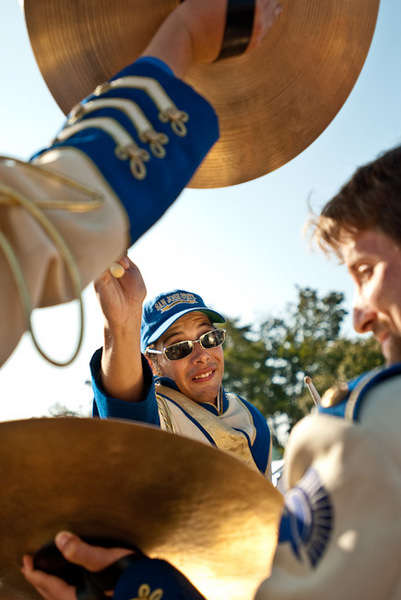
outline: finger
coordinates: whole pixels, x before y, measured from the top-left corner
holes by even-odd
[[[124,264],[124,267],[126,271],[135,276],[136,279],[142,281],[142,275],[140,270],[138,266],[132,261],[127,257],[126,256],[127,260]]]
[[[113,262],[115,263],[112,263],[109,269],[109,270],[111,274],[114,278],[119,279],[124,276],[125,272],[125,270],[123,266],[119,263]]]
[[[98,292],[103,286],[108,284],[112,281],[122,278],[129,267],[131,262],[128,257],[124,255],[117,261],[112,262],[109,268],[104,271],[94,283],[95,290]]]
[[[123,255],[125,256],[122,256],[119,262],[125,269],[128,269],[131,265],[135,265],[134,264],[129,258],[128,255]]]
[[[96,291],[98,292],[100,288],[102,288],[105,284],[106,286],[108,282],[113,279],[109,270],[108,269],[102,273],[94,282],[94,286]]]
[[[29,570],[33,570],[33,560],[32,556],[28,555],[24,555],[22,560],[23,564],[22,563],[22,568]]]
[[[123,287],[127,285],[129,286],[133,284],[131,282],[142,281],[142,276],[140,271],[137,265],[126,256],[125,256],[116,263],[120,267],[124,268],[124,274],[129,274],[131,277],[122,277],[118,279],[118,283],[122,285]]]
[[[55,539],[55,543],[66,559],[75,564],[80,565],[91,571],[98,571],[108,566],[123,556],[130,554],[130,550],[119,548],[104,548],[97,546],[93,546],[86,543],[77,536],[69,532],[64,531],[57,534]]]
[[[23,558],[23,565],[21,569],[21,572],[27,581],[47,600],[76,600],[75,588],[69,585],[59,578],[34,569],[32,557],[26,554]]]
[[[38,593],[46,600],[53,600],[46,590],[43,588],[37,585],[34,586]]]
[[[249,50],[259,45],[266,35],[269,29],[271,28],[282,11],[282,6],[278,0],[257,0],[256,5],[254,23],[254,27],[250,43],[247,50]]]
[[[119,279],[124,276],[125,272],[129,269],[130,265],[130,260],[129,262],[128,256],[124,255],[117,261],[112,263],[109,269],[109,271],[114,278]]]
[[[123,258],[125,258],[124,266],[127,268],[134,267],[132,268],[138,269],[137,265],[130,259],[128,255],[127,255]]]

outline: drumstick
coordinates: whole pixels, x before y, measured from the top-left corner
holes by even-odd
[[[113,277],[118,279],[122,277],[124,275],[125,271],[124,267],[120,264],[116,262],[113,262],[109,268],[110,273]]]
[[[304,377],[304,382],[308,388],[309,391],[316,406],[319,406],[321,403],[321,399],[319,394],[316,388],[313,383],[312,379],[309,375]]]

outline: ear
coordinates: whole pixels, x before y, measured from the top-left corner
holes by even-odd
[[[154,376],[161,376],[160,368],[158,362],[157,358],[155,359],[151,359],[149,355],[145,354],[144,355]]]

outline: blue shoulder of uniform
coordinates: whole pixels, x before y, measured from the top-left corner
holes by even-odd
[[[331,388],[323,395],[321,404],[318,408],[319,414],[327,414],[346,419],[350,421],[358,422],[361,408],[365,397],[368,391],[385,380],[397,375],[401,374],[401,362],[389,367],[381,367],[365,373],[353,379],[346,384],[340,384]]]
[[[86,154],[97,167],[125,208],[130,221],[130,235],[132,244],[154,224],[174,201],[190,180],[219,135],[217,116],[211,105],[190,86],[175,76],[169,68],[160,61],[151,57],[144,57],[124,69],[109,81],[102,84],[87,98],[71,110],[64,126],[53,141],[52,145],[38,153],[33,158],[55,148],[74,148]]]

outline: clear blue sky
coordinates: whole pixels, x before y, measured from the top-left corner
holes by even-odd
[[[374,40],[362,73],[342,110],[318,139],[298,157],[278,170],[252,182],[218,190],[186,190],[161,221],[130,250],[130,256],[142,270],[150,295],[177,287],[197,290],[213,306],[230,316],[238,316],[245,322],[256,321],[273,312],[283,311],[287,302],[295,299],[295,285],[310,286],[324,292],[336,290],[345,292],[348,306],[353,302],[351,285],[343,268],[308,250],[301,232],[308,212],[307,205],[308,197],[317,209],[331,196],[359,165],[375,157],[379,152],[400,143],[401,80],[399,76],[401,4],[398,0],[382,0]],[[25,158],[52,138],[64,118],[43,82],[35,64],[26,35],[22,14],[16,0],[0,0],[1,93],[0,98],[0,153]],[[0,419],[20,418],[45,414],[48,406],[57,401],[74,407],[88,402],[89,394],[84,382],[87,377],[89,356],[102,340],[102,319],[91,287],[85,294],[88,321],[84,347],[78,361],[68,369],[58,370],[46,364],[33,350],[29,339],[23,339],[18,349],[1,370],[2,396]],[[35,318],[43,344],[58,357],[66,356],[74,342],[75,306],[37,311]]]

